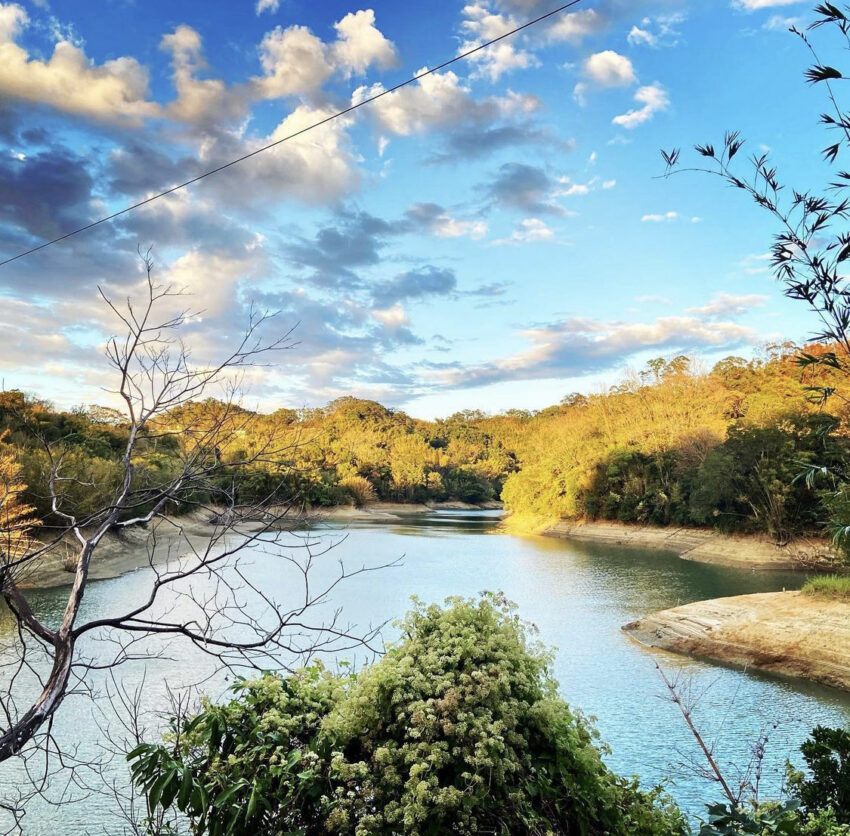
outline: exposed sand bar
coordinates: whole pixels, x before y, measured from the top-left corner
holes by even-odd
[[[754,594],[697,602],[662,611],[626,625],[622,628],[644,645],[742,667],[751,667],[791,677],[798,677],[850,691],[850,603],[823,599],[795,591]]]
[[[753,535],[726,535],[710,529],[644,526],[604,521],[581,522],[561,521],[550,525],[541,531],[545,535],[613,545],[660,549],[674,552],[684,559],[739,568],[828,570],[835,571],[838,557],[826,539],[798,539],[785,546],[779,547],[765,537]]]
[[[202,552],[212,535],[222,531],[198,513],[173,519],[173,525],[161,520],[156,526],[156,547],[152,550],[151,532],[149,526],[124,529],[119,533],[110,533],[99,544],[91,562],[89,576],[93,581],[114,578],[152,564],[158,565],[195,549]],[[302,513],[291,511],[281,519],[284,526],[297,526],[301,521],[320,522],[324,520],[344,522],[357,521],[392,522],[408,516],[425,514],[437,510],[493,510],[502,508],[498,502],[475,505],[459,502],[445,502],[426,505],[395,503],[376,503],[360,508],[341,506],[313,510]],[[20,582],[21,588],[46,588],[70,585],[73,580],[73,573],[64,567],[58,551],[37,561]],[[244,524],[239,527],[244,531],[250,531],[253,526]]]

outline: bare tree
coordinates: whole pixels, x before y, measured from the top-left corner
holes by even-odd
[[[19,513],[0,516],[0,591],[15,621],[12,636],[0,659],[0,762],[37,751],[56,768],[73,762],[73,753],[63,752],[51,735],[54,716],[68,694],[85,686],[90,673],[141,657],[146,639],[181,639],[213,659],[216,665],[262,668],[285,667],[297,655],[369,645],[378,630],[358,636],[341,623],[338,610],[318,619],[316,608],[343,579],[367,570],[366,566],[350,572],[342,565],[317,589],[311,582],[311,568],[329,547],[312,536],[293,541],[282,520],[289,507],[275,505],[277,490],[247,504],[240,503],[239,476],[254,467],[278,468],[286,450],[272,432],[251,447],[251,453],[223,455],[222,450],[237,436],[250,430],[253,414],[238,407],[239,375],[292,345],[290,333],[267,341],[262,338],[271,316],[254,312],[236,346],[213,364],[196,364],[180,335],[191,314],[169,314],[176,292],[154,282],[150,254],[143,256],[146,279],[140,302],[117,303],[101,292],[105,302],[121,323],[123,335],[109,339],[106,354],[118,381],[115,391],[126,414],[126,440],[120,460],[120,481],[95,510],[80,514],[68,499],[68,488],[96,489],[74,470],[65,445],[45,441],[43,447],[48,464],[45,489],[52,512],[35,537],[26,536]],[[151,570],[140,582],[138,602],[131,607],[88,620],[80,615],[93,564],[105,539],[127,528],[147,532],[147,563]],[[28,575],[50,560],[60,560],[74,573],[59,623],[51,623],[38,613],[24,586]],[[243,569],[239,558],[246,549],[273,555],[298,580],[297,590],[287,589],[288,604],[280,604]],[[166,440],[179,450],[179,468],[158,480],[140,479],[136,463],[140,447]],[[220,385],[226,394],[199,417],[174,421],[173,416]],[[192,536],[183,517],[172,515],[176,508],[202,513],[209,524],[204,537]],[[80,642],[99,638],[108,652],[83,652]],[[15,492],[8,484],[0,499],[0,507]],[[41,773],[43,782],[52,768],[44,765]]]

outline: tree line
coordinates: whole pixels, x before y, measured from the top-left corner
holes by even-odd
[[[420,502],[451,500],[478,503],[501,499],[511,513],[536,519],[602,519],[641,524],[710,526],[721,530],[766,534],[782,545],[797,535],[823,533],[830,525],[840,533],[850,499],[840,484],[803,478],[807,472],[837,473],[848,459],[848,408],[841,398],[831,398],[828,409],[810,394],[827,386],[839,391],[843,376],[827,367],[799,363],[800,348],[784,344],[767,348],[756,358],[727,357],[704,371],[686,356],[653,360],[615,386],[594,395],[569,395],[559,404],[537,412],[512,410],[493,416],[471,409],[437,421],[423,421],[370,400],[344,396],[321,408],[260,413],[213,399],[186,403],[159,415],[136,445],[133,480],[141,491],[178,471],[189,447],[212,426],[223,428],[218,445],[205,454],[217,459],[216,479],[244,505],[270,501],[312,508],[377,501]],[[120,412],[99,406],[59,412],[46,402],[17,391],[0,392],[0,444],[7,470],[14,464],[20,502],[45,523],[53,516],[46,481],[58,449],[68,478],[59,487],[64,502],[82,517],[98,508],[123,477],[122,455],[130,426]],[[806,345],[805,354],[828,353],[828,345]]]

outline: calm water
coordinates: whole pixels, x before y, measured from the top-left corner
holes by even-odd
[[[538,625],[542,641],[557,648],[555,672],[567,702],[594,717],[602,738],[610,747],[609,764],[621,773],[638,775],[647,786],[669,777],[668,790],[689,812],[701,813],[703,800],[721,797],[686,765],[698,752],[676,708],[667,700],[655,666],[656,659],[698,699],[695,717],[723,762],[745,764],[760,732],[771,729],[764,783],[767,795],[779,789],[786,758],[796,758],[798,745],[815,723],[844,724],[850,719],[850,695],[797,682],[719,667],[642,648],[620,630],[623,624],[655,610],[700,599],[797,587],[805,578],[799,574],[743,571],[689,562],[663,552],[597,546],[540,537],[518,537],[497,533],[495,513],[436,512],[426,517],[411,517],[400,523],[328,525],[320,533],[326,542],[340,541],[333,550],[317,562],[317,575],[330,578],[342,558],[349,567],[383,564],[401,557],[401,565],[350,579],[337,589],[328,607],[342,607],[346,620],[358,625],[377,624],[403,615],[413,594],[430,603],[452,595],[473,595],[482,590],[501,590],[518,605],[522,616]],[[26,820],[26,834],[121,833],[110,799],[94,796],[60,808],[35,806]],[[148,702],[161,705],[167,688],[198,681],[209,669],[209,661],[173,647],[168,658],[147,664]],[[143,571],[91,585],[84,602],[88,617],[131,603],[140,593]],[[94,750],[101,732],[88,700],[69,699],[58,719],[57,735],[64,740],[84,740],[83,753]],[[293,579],[273,556],[256,551],[247,570],[273,594],[285,597]],[[41,612],[59,611],[64,593],[49,590],[40,594],[36,605]],[[141,667],[130,665],[122,672],[129,682],[139,681]],[[224,683],[214,678],[205,685],[209,694],[220,694]]]

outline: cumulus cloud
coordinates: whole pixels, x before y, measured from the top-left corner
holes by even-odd
[[[499,245],[514,245],[536,243],[540,243],[553,240],[555,236],[554,231],[543,221],[537,218],[525,218],[518,224],[507,238],[498,239],[492,243]]]
[[[519,21],[511,16],[492,11],[482,2],[474,2],[465,6],[462,11],[461,30],[466,37],[459,48],[459,52],[465,52],[483,43],[494,39],[519,26]],[[518,46],[518,39],[514,38],[498,42],[487,49],[476,53],[469,58],[475,66],[474,75],[485,77],[495,82],[505,73],[538,65],[539,61],[531,52]]]
[[[551,42],[565,41],[572,44],[579,44],[587,37],[601,31],[607,26],[608,22],[605,16],[595,9],[584,9],[579,11],[557,16],[554,20],[544,31],[545,38]]]
[[[666,110],[670,104],[669,98],[663,87],[657,83],[638,88],[633,99],[640,104],[641,108],[635,108],[613,118],[612,123],[628,129],[633,129],[650,120],[656,113]]]
[[[427,132],[431,130],[467,124],[482,124],[491,123],[502,117],[529,114],[537,110],[541,103],[535,96],[508,91],[506,96],[474,99],[469,88],[452,70],[423,76],[415,83],[382,97],[369,107],[369,113],[382,132],[403,136]],[[351,101],[355,104],[383,92],[385,88],[379,83],[369,87],[363,86],[354,91]],[[416,75],[424,73],[428,68],[422,68]]]
[[[574,96],[582,105],[585,99],[585,95],[590,88],[606,88],[630,86],[638,81],[631,61],[626,57],[612,50],[607,50],[590,55],[583,63],[582,74],[584,80],[575,85]]]
[[[114,123],[137,124],[145,119],[160,114],[159,106],[148,99],[148,75],[144,67],[133,57],[121,57],[96,65],[80,47],[66,39],[58,40],[49,59],[43,60],[32,57],[27,50],[16,43],[16,39],[30,20],[22,7],[16,4],[0,4],[0,97],[49,106],[66,113]]]
[[[257,96],[267,98],[314,94],[329,77],[336,72],[345,77],[364,74],[372,64],[385,69],[394,66],[397,60],[396,48],[375,25],[375,14],[371,9],[347,14],[334,24],[338,36],[335,42],[325,43],[305,26],[295,25],[284,28],[279,26],[265,35],[260,45],[260,60],[264,75],[253,78],[252,83]]]
[[[370,9],[346,14],[342,19],[334,24],[339,39],[329,47],[333,65],[347,76],[354,74],[361,75],[373,64],[385,70],[396,65],[398,58],[395,46],[375,26],[375,12]]]
[[[317,90],[333,72],[325,44],[305,26],[294,25],[286,28],[277,27],[265,35],[259,47],[261,65],[265,75],[253,79],[256,94],[264,99],[311,93]]]
[[[185,294],[187,305],[199,316],[205,318],[218,316],[229,311],[237,301],[237,294],[249,283],[262,277],[269,268],[258,241],[254,241],[251,245],[239,251],[233,249],[226,251],[192,250],[177,258],[164,275],[166,282]]]
[[[255,7],[256,14],[259,15],[267,11],[273,13],[277,11],[279,7],[280,0],[257,0]]]
[[[685,312],[706,319],[715,320],[724,317],[733,318],[747,313],[756,308],[762,307],[767,300],[767,296],[755,294],[743,295],[735,295],[723,292],[718,292],[713,299],[704,305],[687,309]]]
[[[205,194],[213,194],[227,200],[227,205],[257,212],[265,203],[291,199],[310,205],[335,205],[356,189],[360,184],[359,157],[354,150],[348,130],[352,122],[352,117],[339,117],[298,136],[292,136],[336,113],[331,105],[314,106],[300,103],[269,135],[243,139],[230,133],[207,138],[201,149],[201,161],[205,167],[211,167],[281,140],[286,140],[252,159],[251,163],[206,181],[201,190]]]
[[[605,50],[598,53],[594,53],[585,60],[583,66],[583,73],[585,77],[595,84],[601,87],[608,87],[629,86],[637,81],[632,63],[628,58],[612,50]]]
[[[667,316],[648,323],[607,321],[590,318],[572,318],[520,332],[520,336],[531,345],[524,351],[474,366],[462,367],[452,364],[434,364],[426,374],[444,386],[459,387],[480,386],[507,381],[579,376],[617,367],[628,361],[632,356],[648,350],[659,352],[727,349],[739,345],[756,343],[759,338],[755,331],[732,322],[714,321],[692,316]]]
[[[230,88],[220,79],[199,79],[196,74],[207,66],[203,56],[201,35],[190,26],[180,25],[161,39],[160,48],[171,55],[173,77],[177,98],[168,105],[166,111],[171,118],[191,124],[203,126],[236,120],[244,116],[249,104],[244,92],[237,88]]]

